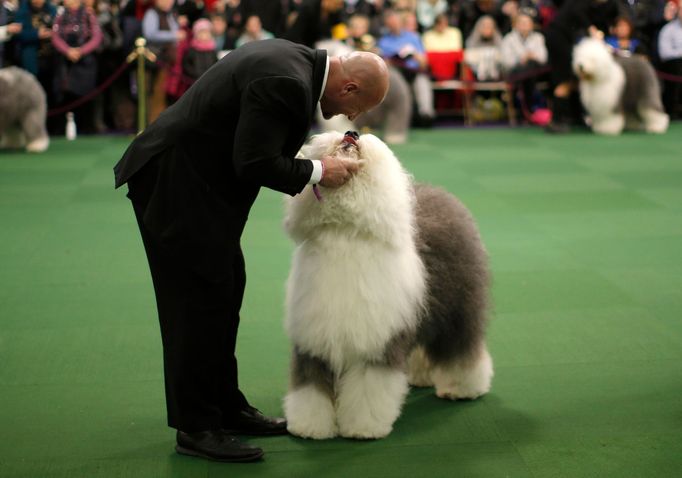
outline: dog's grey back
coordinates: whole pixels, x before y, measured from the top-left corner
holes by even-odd
[[[622,97],[622,104],[625,112],[631,113],[635,113],[641,108],[651,109],[660,112],[664,111],[661,99],[661,90],[659,82],[654,69],[648,60],[640,55],[625,57],[616,55],[615,60],[624,70],[626,81]]]
[[[469,211],[456,197],[444,190],[428,185],[416,184],[417,247],[427,271],[428,293],[425,318],[422,322],[418,331],[417,342],[422,345],[430,358],[441,362],[462,358],[474,353],[484,338],[489,276],[486,253],[476,225]]]
[[[22,119],[28,110],[39,111],[38,116],[44,117],[46,110],[46,98],[44,90],[34,76],[28,72],[18,67],[7,67],[0,70],[0,135],[6,127],[14,124]]]

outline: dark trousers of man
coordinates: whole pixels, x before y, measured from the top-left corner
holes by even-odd
[[[148,260],[153,281],[162,336],[166,400],[169,426],[187,432],[222,428],[231,416],[246,406],[247,401],[238,389],[237,368],[235,349],[240,310],[246,280],[244,261],[238,240],[218,252],[222,258],[227,257],[228,270],[218,279],[205,277],[192,266],[190,258],[196,254],[190,241],[184,246],[167,247],[145,223],[144,218],[153,192],[162,177],[165,157],[150,162],[129,181],[129,196],[132,201]]]

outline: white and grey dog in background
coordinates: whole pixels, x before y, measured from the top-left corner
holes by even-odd
[[[642,129],[650,133],[663,133],[667,131],[669,120],[663,109],[660,86],[653,67],[647,59],[639,55],[627,57],[612,55],[607,45],[601,39],[587,38],[576,45],[573,54],[573,69],[580,80],[579,86],[581,100],[590,117],[591,128],[595,133],[609,135],[619,135],[624,128],[637,130]]]
[[[410,383],[416,386],[434,386],[437,396],[448,399],[474,399],[489,391],[493,374],[492,361],[485,342],[486,307],[488,296],[487,256],[471,214],[454,196],[440,189],[415,184],[388,147],[373,135],[362,135],[355,144],[339,133],[325,133],[314,137],[302,151],[303,158],[318,159],[327,154],[343,155],[362,162],[361,167],[348,183],[337,189],[320,188],[320,201],[310,189],[287,201],[285,228],[296,245],[288,281],[285,326],[293,345],[290,387],[283,404],[290,434],[317,439],[339,436],[366,439],[388,436],[399,415]]]
[[[28,152],[43,152],[49,147],[49,137],[46,130],[46,118],[47,106],[45,92],[34,76],[22,69],[15,67],[0,68],[0,147],[16,148],[25,147]]]

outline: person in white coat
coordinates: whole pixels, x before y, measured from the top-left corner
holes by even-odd
[[[522,92],[523,96],[520,100],[522,105],[530,109],[535,90],[536,80],[535,72],[547,63],[548,56],[544,36],[540,33],[534,30],[534,23],[532,17],[520,12],[514,19],[513,30],[504,36],[501,47],[503,67],[507,77],[513,80],[515,76],[523,78],[517,84],[517,90]]]
[[[682,7],[678,7],[677,16],[665,25],[661,30],[658,40],[658,50],[659,56],[662,62],[662,67],[665,72],[678,76],[682,76]],[[680,82],[666,81],[664,90],[663,101],[668,114],[673,119],[679,117],[678,109],[680,100]]]

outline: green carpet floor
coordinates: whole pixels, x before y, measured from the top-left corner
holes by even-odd
[[[45,155],[0,152],[0,477],[356,477],[681,477],[682,448],[682,124],[675,124],[663,138],[634,133],[608,139],[584,133],[552,138],[535,129],[434,130],[414,133],[409,144],[394,149],[417,179],[441,185],[458,195],[474,211],[491,257],[494,307],[488,342],[497,367],[492,392],[478,401],[449,403],[435,398],[429,390],[412,391],[393,433],[384,440],[363,443],[339,439],[320,443],[285,437],[252,440],[267,449],[265,462],[247,465],[215,464],[174,454],[174,435],[165,422],[160,340],[149,273],[131,209],[123,190],[113,191],[112,167],[126,146],[129,138],[84,138],[72,143],[56,140]],[[238,346],[242,387],[252,403],[269,413],[281,413],[281,399],[287,387],[288,343],[282,328],[282,305],[291,247],[281,228],[281,197],[264,189],[255,206],[243,241],[249,277]]]

